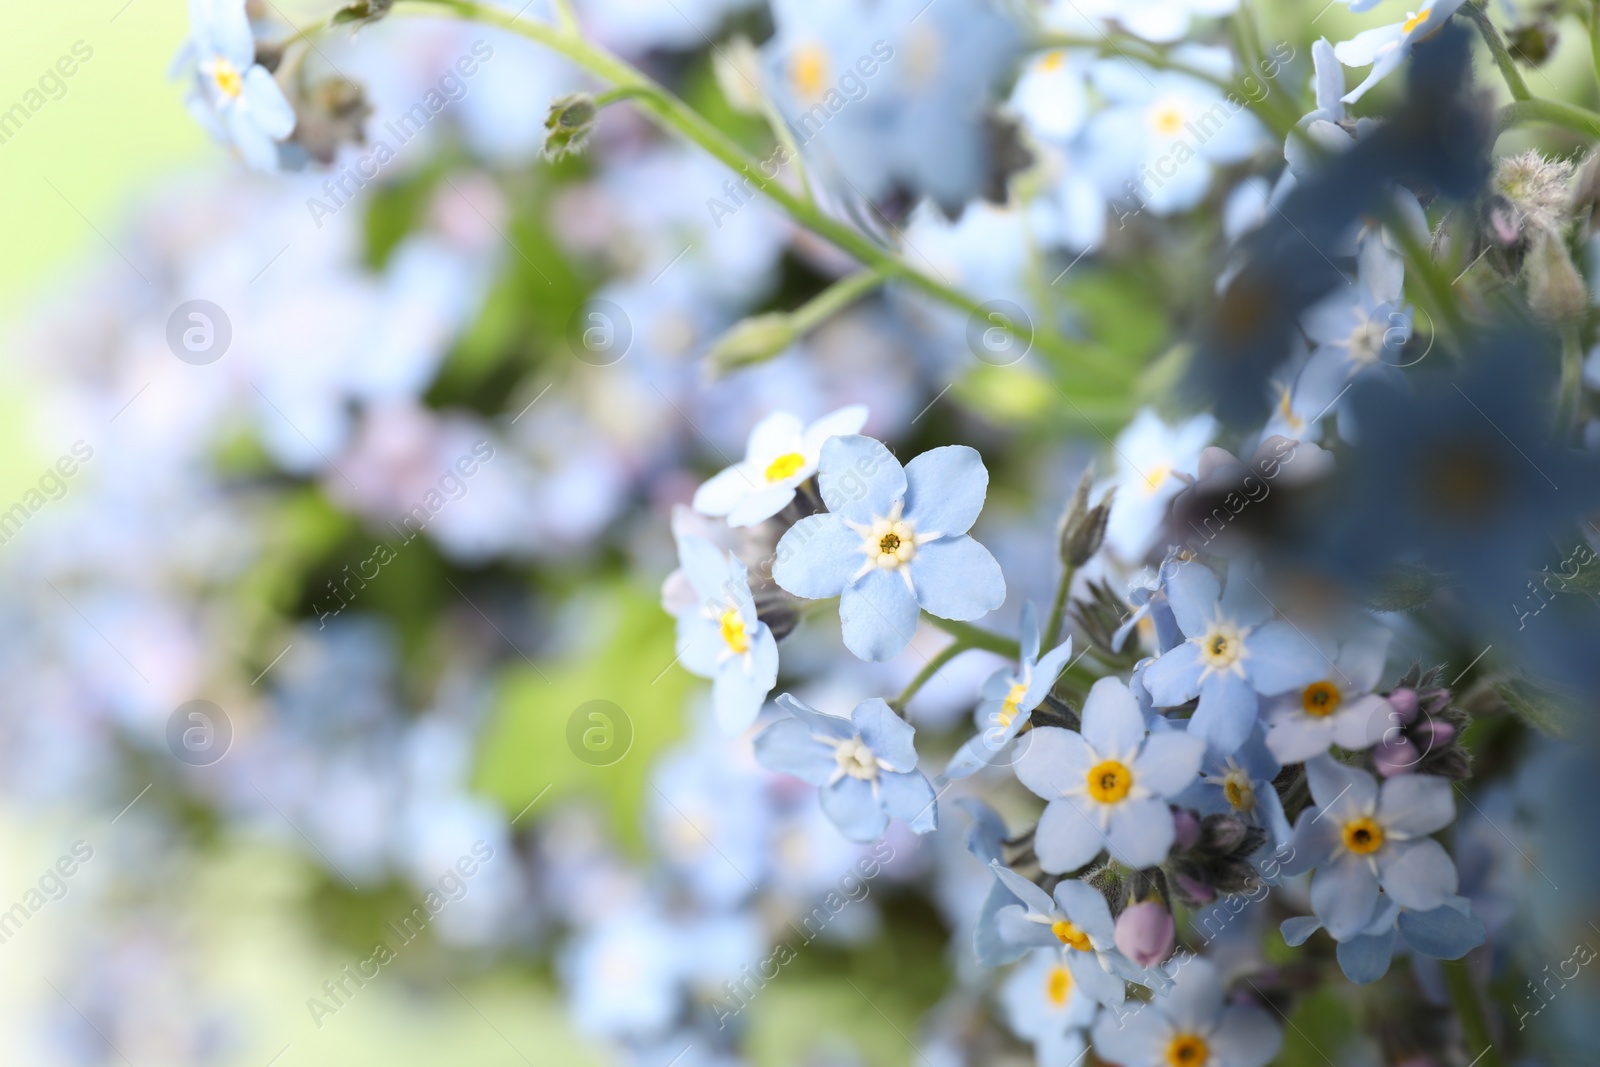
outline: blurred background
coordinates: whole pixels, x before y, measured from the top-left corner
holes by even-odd
[[[1144,402],[1164,402],[1173,375],[1161,361],[1214,282],[1190,257],[1218,249],[1224,185],[1159,256],[1078,268],[1060,300],[1081,357],[1110,368],[1065,411],[1057,390],[1074,369],[1037,358],[999,368],[973,356],[962,319],[897,291],[868,298],[759,369],[707,383],[699,366],[712,340],[748,314],[797,305],[849,266],[758,200],[719,220],[706,209],[729,175],[620,107],[607,110],[591,156],[552,164],[538,158],[549,100],[584,83],[551,55],[497,30],[401,17],[323,42],[311,63],[365,86],[376,138],[470,54],[481,61],[441,115],[364,181],[348,144],[333,167],[264,176],[246,171],[192,121],[168,69],[189,28],[176,0],[83,0],[0,15],[0,109],[24,97],[63,55],[78,68],[0,147],[5,256],[0,256],[0,536],[0,1062],[24,1066],[617,1063],[607,1036],[661,1030],[660,1065],[730,1062],[660,1026],[684,986],[710,997],[865,856],[820,817],[811,793],[728,751],[709,715],[708,686],[677,667],[659,585],[675,564],[671,514],[706,476],[739,457],[755,419],[780,406],[810,420],[851,402],[871,407],[867,432],[914,451],[957,441],[983,449],[995,477],[979,532],[1012,576],[1051,551],[1055,520],[1079,475]],[[941,901],[918,886],[987,884],[959,843],[891,835],[886,877],[740,1019],[755,1064],[926,1061],[909,1041],[960,969],[965,902]],[[579,4],[598,38],[649,67],[753,151],[766,144],[764,123],[727,105],[704,36],[665,0]],[[983,295],[1025,293],[1035,250],[1008,212],[976,203],[959,224],[918,212],[906,240],[953,283]],[[786,679],[829,665],[803,692],[834,707],[905,685],[923,658],[839,667],[837,622],[819,616],[785,648]],[[918,697],[913,718],[948,755],[993,658],[968,655]],[[1315,1063],[1349,1018],[1326,1000],[1299,1016],[1282,1063]],[[708,27],[771,33],[760,4],[693,4]],[[1288,2],[1262,5],[1266,39],[1305,41],[1307,12]],[[1048,603],[1054,574],[1016,578],[999,626],[1013,626],[1023,600]],[[1557,53],[1540,76],[1565,85],[1588,71],[1582,48]],[[574,343],[598,307],[617,336],[597,350]],[[1336,40],[1367,24],[1339,7],[1315,28]],[[286,3],[276,14],[291,24],[326,9]],[[348,117],[332,106],[322,117],[335,144]],[[1479,826],[1485,856],[1507,851]],[[582,739],[603,714],[604,744]]]

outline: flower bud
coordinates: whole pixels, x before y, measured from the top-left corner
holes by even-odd
[[[1086,470],[1062,518],[1059,545],[1060,557],[1066,566],[1074,569],[1083,565],[1098,552],[1103,543],[1114,490],[1107,493],[1100,503],[1091,508],[1088,504],[1088,496],[1093,477],[1093,470]]]
[[[1418,706],[1418,695],[1414,689],[1397,689],[1387,695],[1386,699],[1395,713],[1402,722],[1410,722],[1415,718]]]
[[[708,355],[707,371],[714,377],[719,377],[739,368],[764,362],[777,356],[795,342],[797,334],[790,316],[782,313],[768,313],[747,318],[724,333],[712,346]]]
[[[552,102],[545,124],[547,135],[543,153],[546,158],[553,160],[580,153],[593,130],[598,110],[593,97],[585,92],[563,95]]]
[[[1182,808],[1174,808],[1173,815],[1175,834],[1175,848],[1179,851],[1190,851],[1199,842],[1201,834],[1201,824],[1194,811]]]
[[[1148,967],[1161,962],[1169,956],[1175,944],[1175,924],[1171,912],[1163,905],[1153,900],[1134,904],[1126,908],[1116,920],[1114,934],[1115,946],[1140,967]]]
[[[331,25],[357,24],[366,24],[380,20],[388,14],[393,5],[394,0],[355,0],[339,10],[332,16]]]
[[[1586,312],[1588,304],[1587,288],[1573,264],[1563,241],[1556,233],[1540,232],[1535,238],[1525,266],[1530,308],[1539,316],[1551,322],[1578,318]]]

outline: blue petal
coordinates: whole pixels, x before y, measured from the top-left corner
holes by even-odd
[[[1048,800],[1054,800],[1064,795],[1068,790],[1082,787],[1094,761],[1083,738],[1076,732],[1053,726],[1042,726],[1030,731],[1030,742],[1015,764],[1018,780],[1035,794]]]
[[[889,817],[875,796],[869,782],[847,775],[831,785],[824,786],[820,792],[820,801],[823,812],[846,837],[859,841],[873,841],[882,837],[888,825]]]
[[[1159,707],[1175,707],[1186,703],[1199,695],[1202,667],[1199,647],[1191,642],[1185,642],[1150,662],[1143,674],[1143,682],[1155,705]]]
[[[1095,953],[1070,950],[1066,953],[1066,963],[1080,991],[1097,1003],[1108,1005],[1120,1005],[1126,1000],[1126,985],[1123,979],[1109,973],[1101,965]]]
[[[913,522],[918,533],[939,533],[948,536],[966,533],[977,519],[985,500],[989,477],[978,451],[967,446],[953,445],[936,448],[918,455],[906,465],[905,517]]]
[[[919,772],[913,771],[908,773],[882,772],[879,776],[879,786],[882,803],[890,815],[903,821],[916,833],[923,834],[936,830],[938,823],[937,796],[927,778]]]
[[[870,698],[857,706],[852,713],[852,720],[860,737],[875,756],[884,761],[896,772],[914,771],[918,760],[914,745],[915,730],[909,723],[897,716],[881,698]]]
[[[1306,941],[1311,935],[1323,927],[1322,919],[1312,916],[1297,916],[1283,921],[1279,929],[1287,945],[1291,947],[1298,947]]]
[[[790,718],[773,723],[756,736],[754,743],[754,754],[758,763],[769,770],[791,775],[815,786],[825,785],[837,770],[838,765],[832,748],[814,738],[811,732],[801,720]]]
[[[1096,681],[1086,697],[1082,712],[1082,737],[1103,758],[1132,758],[1145,736],[1144,719],[1137,702],[1126,685],[1119,678],[1107,677]]]
[[[818,479],[821,496],[830,511],[849,521],[864,524],[888,515],[894,503],[903,499],[908,488],[905,469],[881,442],[861,435],[844,435],[830,438],[824,444],[820,454]]]
[[[1188,725],[1189,732],[1201,738],[1218,751],[1229,754],[1236,752],[1248,738],[1257,720],[1258,700],[1255,690],[1243,679],[1230,671],[1213,674],[1202,683],[1198,706]]]
[[[1177,970],[1172,989],[1157,1002],[1157,1007],[1173,1022],[1188,1032],[1209,1033],[1218,1021],[1223,1009],[1223,986],[1220,976],[1212,963],[1202,958],[1193,958]]]
[[[296,114],[272,75],[263,67],[252,64],[243,74],[242,98],[255,125],[266,135],[276,141],[284,140],[293,132],[296,122]]]
[[[998,763],[1003,766],[1008,762],[1006,755],[1011,747],[1009,741],[1005,741],[998,748],[991,742],[992,734],[986,730],[975,735],[962,744],[951,758],[940,777],[943,782],[959,781],[969,777],[985,767]]]
[[[1457,869],[1442,845],[1429,837],[1420,840],[1397,842],[1384,849],[1379,860],[1379,871],[1385,891],[1403,908],[1419,911],[1427,911],[1442,906],[1458,889]]]
[[[1399,930],[1406,941],[1415,951],[1429,958],[1455,960],[1485,942],[1485,929],[1481,921],[1468,910],[1464,910],[1453,903],[1426,911],[1401,911],[1398,920]],[[1464,907],[1467,903],[1457,898]]]
[[[1038,661],[1025,693],[1019,705],[1019,711],[1030,712],[1041,703],[1071,659],[1072,651],[1071,637],[1047,653]]]
[[[1373,810],[1378,800],[1378,787],[1373,777],[1365,771],[1341,764],[1325,754],[1306,762],[1305,767],[1308,783],[1315,806],[1341,819],[1348,814],[1363,813]]]
[[[919,545],[909,566],[917,601],[930,613],[941,618],[963,621],[981,618],[1004,603],[1006,594],[1004,578],[998,563],[985,547],[964,534]]]
[[[1221,592],[1221,583],[1214,571],[1202,564],[1192,561],[1171,561],[1164,568],[1163,583],[1174,617],[1185,636],[1191,638],[1203,635],[1215,617],[1216,608]]]
[[[1080,880],[1066,879],[1056,885],[1054,896],[1063,913],[1089,937],[1092,945],[1101,949],[1110,949],[1114,943],[1114,921],[1105,898],[1098,889]]]
[[[1050,915],[1054,913],[1054,903],[1050,895],[1033,882],[1000,863],[992,861],[989,865],[991,870],[1002,885],[1020,901],[1030,914]],[[1040,927],[1048,931],[1048,927]]]
[[[1140,869],[1157,866],[1166,859],[1175,838],[1175,829],[1169,806],[1162,800],[1153,797],[1137,800],[1125,800],[1117,804],[1111,814],[1107,835],[1112,856],[1127,866]]]
[[[1332,665],[1322,651],[1311,640],[1285,621],[1273,621],[1251,632],[1245,639],[1247,654],[1243,664],[1257,691],[1267,696],[1274,696],[1304,687],[1326,676]]]
[[[994,809],[974,798],[960,798],[955,801],[956,805],[970,816],[972,821],[965,838],[966,846],[971,853],[986,864],[1000,858],[1002,843],[1009,836],[1004,822]]]
[[[1251,566],[1243,560],[1235,562],[1230,569],[1227,586],[1219,601],[1221,614],[1241,626],[1258,626],[1273,615],[1272,605],[1255,581],[1250,576]]]
[[[1087,816],[1067,799],[1059,799],[1049,802],[1040,818],[1035,837],[1035,850],[1042,869],[1048,873],[1059,874],[1075,870],[1089,863],[1105,847],[1105,838]]]
[[[1200,738],[1188,733],[1167,732],[1148,736],[1133,764],[1134,779],[1141,786],[1164,798],[1174,797],[1188,787],[1196,778],[1205,749],[1205,744]]]
[[[1022,608],[1019,627],[1020,660],[1024,667],[1034,664],[1038,661],[1041,644],[1040,626],[1035,608],[1031,600],[1025,602]]]
[[[1059,950],[1060,943],[1055,937],[1048,925],[1027,919],[1028,911],[1021,905],[1011,903],[996,914],[996,928],[999,936],[1009,944],[1030,947],[1056,946]]]
[[[1276,1057],[1283,1043],[1283,1032],[1277,1021],[1264,1010],[1252,1004],[1231,1004],[1223,1009],[1221,1024],[1208,1041],[1217,1062],[1233,1067],[1264,1067]]]
[[[1392,927],[1387,932],[1376,935],[1360,935],[1337,945],[1337,958],[1341,968],[1348,979],[1356,984],[1366,984],[1377,980],[1386,974],[1391,963],[1396,935]]]
[[[1285,876],[1292,877],[1300,875],[1324,862],[1338,843],[1340,835],[1337,822],[1332,818],[1320,817],[1320,810],[1313,807],[1303,810],[1297,820],[1292,834],[1290,854],[1278,865]]]
[[[737,735],[749,727],[755,720],[776,682],[778,661],[776,644],[768,628],[761,624],[752,641],[750,657],[736,656],[725,661],[717,672],[713,685],[713,705],[720,726],[727,735]]]
[[[1007,907],[1016,907],[1014,899],[1002,886],[995,884],[991,889],[980,911],[974,933],[974,950],[979,963],[986,967],[997,967],[1021,957],[1026,950],[1026,946],[1012,944],[1000,936],[996,919],[999,912]]]
[[[776,702],[780,708],[788,711],[805,724],[810,733],[839,740],[847,740],[855,737],[855,728],[852,721],[842,717],[824,713],[810,707],[789,694],[785,692],[777,698]]]
[[[728,649],[722,638],[718,622],[708,618],[696,608],[677,617],[675,647],[679,664],[691,673],[704,678],[715,678],[720,670],[722,653]]]
[[[1316,914],[1322,918],[1330,934],[1337,940],[1346,940],[1359,934],[1372,918],[1378,901],[1378,881],[1363,857],[1347,855],[1329,864],[1319,865],[1311,884],[1311,903]]]
[[[891,659],[908,645],[916,629],[918,614],[917,602],[896,572],[875,567],[858,581],[844,588],[840,601],[840,613],[844,643],[851,652],[863,660],[880,661]]]
[[[783,535],[776,549],[772,572],[776,584],[794,595],[811,599],[822,599],[838,596],[866,560],[860,549],[861,538],[836,515],[825,514],[803,517]]]
[[[1453,820],[1455,812],[1453,787],[1448,779],[1430,775],[1404,774],[1388,779],[1381,787],[1377,811],[1385,826],[1409,836],[1421,836],[1441,830]]]

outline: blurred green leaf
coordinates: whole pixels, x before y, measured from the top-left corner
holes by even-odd
[[[1526,723],[1547,736],[1562,738],[1570,736],[1571,710],[1558,693],[1524,678],[1517,678],[1497,685],[1495,690],[1510,710]]]

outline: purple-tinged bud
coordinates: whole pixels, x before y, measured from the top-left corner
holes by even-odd
[[[1139,967],[1149,967],[1166,959],[1172,951],[1175,941],[1175,926],[1172,914],[1165,906],[1152,900],[1128,906],[1116,920],[1114,939],[1116,946]]]
[[[1194,812],[1183,808],[1173,808],[1173,815],[1175,834],[1175,848],[1179,851],[1188,851],[1198,843],[1201,835],[1201,825]]]
[[[1411,722],[1415,717],[1418,706],[1418,695],[1414,689],[1397,689],[1387,695],[1386,699],[1395,712],[1403,722]]]
[[[1422,757],[1410,740],[1402,737],[1392,740],[1385,740],[1374,748],[1373,757],[1376,768],[1383,777],[1388,778],[1411,772]]]
[[[1197,906],[1202,906],[1213,902],[1217,895],[1215,890],[1207,881],[1176,872],[1174,879],[1181,895],[1193,902]]]
[[[1450,723],[1440,720],[1430,720],[1416,727],[1416,733],[1428,735],[1430,742],[1430,750],[1432,745],[1446,745],[1455,737],[1456,727]]]

